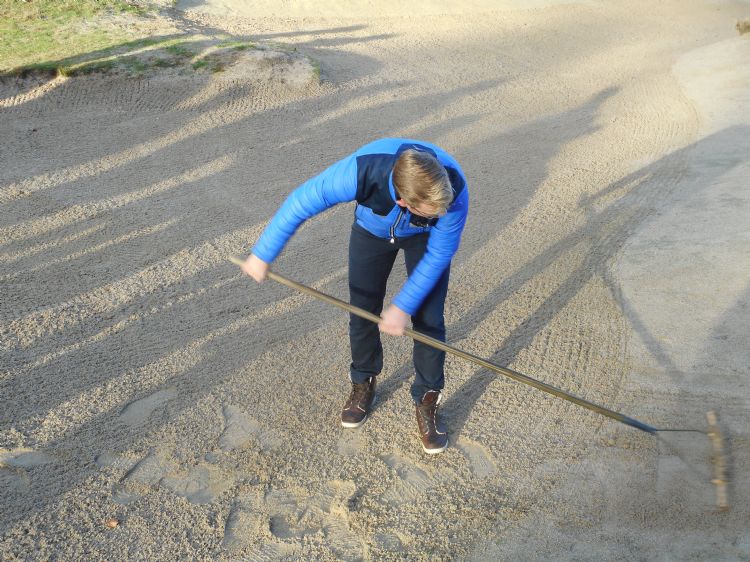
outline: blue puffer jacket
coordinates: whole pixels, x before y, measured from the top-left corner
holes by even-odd
[[[453,157],[435,145],[411,139],[385,138],[366,145],[300,186],[289,196],[266,228],[251,252],[268,264],[274,260],[302,222],[336,204],[351,201],[357,201],[355,213],[357,223],[375,236],[393,240],[423,232],[430,232],[426,253],[392,302],[399,308],[413,315],[446,269],[458,248],[468,211],[468,191],[464,174]],[[411,222],[411,213],[396,204],[397,195],[392,180],[393,166],[400,153],[408,148],[431,152],[447,170],[454,192],[454,198],[445,215],[431,221],[425,226],[415,227]]]

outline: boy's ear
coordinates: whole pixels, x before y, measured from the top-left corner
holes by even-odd
[[[407,206],[406,202],[402,199],[400,199],[400,198],[396,200],[397,205],[398,205],[405,208]]]

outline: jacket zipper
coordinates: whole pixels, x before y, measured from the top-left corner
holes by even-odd
[[[394,244],[396,240],[395,235],[395,230],[404,212],[403,209],[400,209],[397,217],[395,221],[392,225],[390,231],[390,244]]]

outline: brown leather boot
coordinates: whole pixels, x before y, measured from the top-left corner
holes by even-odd
[[[363,383],[352,383],[352,389],[348,399],[342,411],[341,418],[341,423],[344,428],[356,428],[362,425],[366,420],[375,396],[376,378],[373,376]]]
[[[420,404],[416,405],[416,413],[420,435],[424,451],[429,454],[436,454],[445,450],[448,445],[448,433],[438,416],[437,409],[442,397],[441,393],[436,390],[432,390],[425,393]]]

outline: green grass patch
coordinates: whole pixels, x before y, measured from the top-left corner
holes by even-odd
[[[136,75],[140,75],[144,74],[149,67],[143,60],[137,57],[133,56],[129,56],[120,58],[118,62],[131,74]]]
[[[143,15],[147,10],[120,0],[4,0],[0,0],[0,73],[7,73],[13,69],[23,70],[27,69],[50,70],[66,66],[50,62],[51,57],[59,61],[113,46],[133,36],[125,32],[112,30],[105,31],[89,24],[100,16],[122,14]]]
[[[225,48],[230,49],[237,51],[242,51],[250,49],[254,49],[257,47],[252,42],[244,41],[224,41],[218,44],[221,48]]]
[[[176,66],[176,62],[172,59],[156,58],[150,63],[155,67],[160,68],[164,68]]]
[[[196,54],[185,47],[183,43],[174,43],[166,46],[164,49],[173,55],[180,58],[192,58]]]
[[[23,76],[35,72],[72,76],[102,72],[112,72],[140,76],[157,69],[174,69],[181,74],[192,71],[223,72],[239,58],[242,52],[259,48],[246,38],[223,34],[211,37],[195,34],[176,33],[153,37],[144,37],[122,29],[120,25],[130,19],[111,20],[121,14],[143,15],[147,12],[143,8],[129,4],[127,0],[0,0],[0,76]],[[295,47],[278,43],[275,48],[288,52],[296,51]],[[317,79],[320,75],[320,65],[312,61]]]
[[[271,41],[272,42],[264,42],[267,46],[275,50],[284,52],[289,53],[293,53],[297,52],[297,47],[293,45],[284,43],[275,42]]]
[[[244,42],[236,42],[232,46],[223,45],[216,50],[200,55],[204,51],[211,48],[211,42],[200,38],[181,36],[167,36],[129,41],[81,55],[29,65],[20,69],[16,69],[12,74],[21,75],[35,71],[72,76],[101,72],[112,71],[140,76],[152,69],[159,69],[183,67],[183,70],[199,70],[204,69],[214,72],[223,72],[233,57],[226,55],[251,48],[251,44]]]
[[[187,39],[182,35],[168,35],[160,37],[153,37],[127,41],[80,55],[18,67],[4,74],[22,75],[32,72],[58,73],[67,76],[72,76],[112,70],[123,71],[130,74],[141,75],[150,68],[165,68],[179,66],[195,56],[195,51],[203,48],[203,41]]]
[[[321,67],[320,62],[313,58],[309,56],[306,57],[312,67],[313,71],[313,79],[319,82],[321,78]]]
[[[213,54],[208,54],[203,57],[192,64],[192,68],[195,70],[207,70],[214,73],[226,71],[226,62],[218,56]]]

